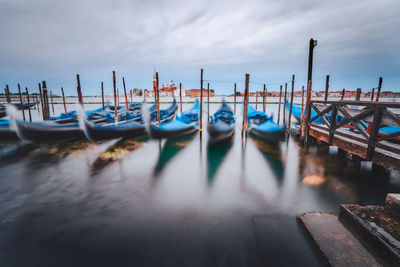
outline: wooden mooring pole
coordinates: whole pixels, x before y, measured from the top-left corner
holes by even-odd
[[[302,92],[301,96],[302,100],[301,105],[301,110],[300,125],[300,134],[302,130],[303,119],[304,109],[304,96],[305,92],[304,90],[304,86],[302,86]]]
[[[244,132],[247,136],[247,112],[249,89],[249,74],[246,74],[245,77],[245,88],[243,104],[243,112],[242,129],[242,138]]]
[[[77,90],[79,103],[82,107],[84,106],[82,94],[80,80],[80,78],[79,74],[76,75],[77,79]]]
[[[287,98],[287,83],[285,83],[284,99],[283,110],[283,123],[286,128],[286,107],[285,109]]]
[[[200,132],[202,132],[202,114],[203,98],[203,69],[201,69],[200,82]]]
[[[29,92],[27,87],[25,88],[26,90],[27,97],[28,107],[29,121],[32,122],[32,119],[30,105],[30,97]]]
[[[48,93],[46,83],[46,81],[42,81],[43,98],[44,110],[44,116],[45,120],[49,120],[49,115],[50,113],[49,108]]]
[[[375,88],[372,88],[371,97],[370,101],[371,100],[372,102],[374,98],[374,94]]]
[[[115,124],[118,125],[118,112],[117,97],[116,80],[116,75],[115,71],[111,72],[113,73],[113,82],[114,98],[114,112],[115,120]]]
[[[379,101],[381,91],[382,83],[382,77],[380,77],[379,80],[378,88],[377,90],[376,101]]]
[[[62,86],[61,88],[62,95],[64,110],[64,112],[67,113],[67,109],[66,104],[64,91]]]
[[[6,84],[5,92],[6,96],[7,104],[11,104],[11,99],[9,90],[9,86],[7,85]]]
[[[356,101],[360,101],[361,93],[361,88],[357,88],[356,95],[355,101],[356,99]]]
[[[263,105],[262,103],[263,107],[263,112],[265,112],[266,108],[265,109],[266,95],[266,84],[264,84],[263,87]]]
[[[127,111],[129,111],[129,105],[126,91],[125,80],[123,76],[122,78],[123,82],[124,94],[125,98],[126,106]]]
[[[20,102],[22,112],[23,116],[23,120],[25,121],[26,119],[24,109],[24,104],[22,98],[20,86],[19,82],[18,85],[18,90]]]
[[[328,100],[329,88],[329,81],[330,77],[328,74],[326,77],[326,82],[325,91],[324,100],[326,101]]]
[[[182,85],[180,82],[179,87],[180,104],[180,112],[182,115]]]
[[[234,83],[234,113],[236,116],[236,96],[237,90],[236,83]]]
[[[53,100],[52,91],[50,91],[50,95],[52,108],[53,116],[55,113],[54,108],[54,104]]]
[[[160,103],[159,86],[159,76],[157,71],[156,73],[156,87],[157,103],[156,102],[157,110],[157,120],[160,125],[161,116],[160,118]]]
[[[42,83],[38,83],[39,92],[40,96],[40,100],[42,113],[43,120],[45,120],[45,114],[44,101],[42,93],[41,84]]]
[[[256,102],[255,109],[258,110],[258,105],[257,107],[258,101],[258,91],[256,91]]]
[[[282,90],[282,85],[280,85],[279,101],[278,106],[278,117],[277,122],[279,125],[280,121],[280,115],[281,111],[280,113],[281,108],[281,104]]]
[[[130,96],[131,102],[133,105],[133,90],[130,90]]]
[[[104,93],[103,80],[101,83],[101,90],[102,104],[102,110],[104,110],[105,109],[104,104]]]
[[[209,122],[210,113],[208,112],[210,112],[209,107],[210,107],[209,104],[210,103],[209,100],[210,92],[209,83],[207,83],[207,107],[208,119],[207,121]]]
[[[344,100],[345,93],[345,89],[343,87],[341,98],[341,100]]]
[[[289,131],[291,127],[291,117],[293,104],[294,90],[294,86],[295,76],[293,73],[292,77],[292,81],[291,96],[290,103],[289,116],[288,121]]]

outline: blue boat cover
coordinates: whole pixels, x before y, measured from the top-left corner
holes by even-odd
[[[302,114],[301,107],[295,104],[293,104],[292,107],[292,114],[297,118],[301,118]],[[316,111],[312,108],[311,111],[311,119],[316,116],[318,115]],[[313,122],[320,124],[323,122],[321,118],[319,117]],[[285,104],[287,110],[290,110],[290,104],[287,100]]]
[[[233,112],[229,106],[223,100],[223,102],[220,108],[210,119],[210,123],[216,124],[218,121],[222,121],[230,124],[235,123],[235,118],[233,114]]]
[[[77,118],[77,112],[75,111],[71,111],[67,113],[62,113],[58,116],[54,117],[50,117],[50,120],[59,120],[64,119]],[[92,115],[94,113],[99,113],[99,114],[107,112],[108,111],[103,111],[101,106],[101,108],[95,109],[96,110],[85,111],[86,115]],[[109,106],[107,105],[106,105],[105,108]],[[105,114],[104,115],[105,117]]]
[[[274,122],[273,121],[273,115],[269,116],[267,116],[265,112],[255,110],[252,106],[248,105],[248,122],[252,124],[258,131],[267,132],[272,132],[283,131],[283,127],[282,127]]]
[[[200,117],[200,105],[197,99],[196,101],[192,108],[188,110],[184,111],[180,117],[177,116],[176,120],[172,121],[168,121],[163,123],[161,123],[161,125],[157,127],[157,130],[166,131],[174,131],[181,130],[185,129],[189,127],[193,127],[192,123],[194,122],[198,122]]]
[[[9,126],[10,122],[9,120],[0,120],[0,126]]]
[[[283,131],[283,127],[275,123],[271,120],[268,120],[255,126],[254,127],[258,130],[264,132],[272,132]]]

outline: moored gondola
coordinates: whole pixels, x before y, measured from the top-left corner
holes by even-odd
[[[11,130],[10,124],[11,124],[9,120],[0,120],[0,141],[18,140],[18,137],[16,133],[12,128]]]
[[[182,113],[180,117],[173,121],[165,121],[160,123],[156,122],[152,122],[150,126],[152,136],[159,139],[162,138],[178,138],[189,135],[193,134],[199,130],[198,124],[200,116],[200,105],[198,101],[196,101],[192,108]]]
[[[230,107],[224,101],[221,106],[219,110],[211,117],[207,128],[210,139],[208,140],[213,143],[223,142],[231,139],[234,134],[235,130],[235,118],[233,113]]]
[[[272,143],[276,143],[284,140],[285,136],[284,128],[274,122],[273,121],[273,116],[267,116],[265,112],[258,111],[249,105],[248,108],[248,119],[249,127],[248,132],[253,136]]]
[[[132,138],[141,136],[146,134],[146,128],[144,124],[140,122],[134,120],[124,121],[117,123],[113,123],[99,124],[85,119],[85,128],[87,132],[89,138],[93,140],[100,140],[122,138]]]

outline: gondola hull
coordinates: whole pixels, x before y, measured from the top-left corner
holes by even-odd
[[[150,130],[151,128],[151,134],[153,138],[160,139],[164,138],[171,139],[181,138],[182,137],[194,134],[198,131],[198,126],[195,124],[188,124],[185,126],[173,129],[167,129],[159,127],[154,124],[152,124]],[[170,123],[175,123],[175,121],[174,121]]]
[[[269,131],[263,131],[256,128],[258,127],[250,127],[249,132],[252,136],[262,140],[268,142],[272,144],[275,144],[285,139],[285,132],[283,131],[273,131],[267,132]]]
[[[132,121],[122,122],[118,125],[112,124],[103,125],[94,123],[89,121],[85,120],[85,127],[89,138],[93,140],[102,140],[122,138],[125,139],[138,137],[146,134],[146,128],[144,124],[136,121]]]
[[[235,124],[231,124],[223,123],[226,125],[220,125],[224,122],[217,123],[219,122],[215,123],[210,123],[207,129],[208,130],[208,134],[210,138],[209,141],[212,143],[216,143],[225,142],[231,140],[234,134],[235,130]]]
[[[15,131],[14,131],[7,126],[0,126],[0,142],[5,141],[18,140],[18,137]]]
[[[71,123],[59,124],[53,121],[34,122],[16,121],[17,131],[18,135],[21,139],[26,140],[37,143],[72,140],[84,138],[84,134],[77,123]]]

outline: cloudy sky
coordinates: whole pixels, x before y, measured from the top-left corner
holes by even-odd
[[[0,83],[3,88],[7,83],[14,92],[18,82],[34,91],[39,81],[46,80],[49,86],[56,94],[62,85],[68,94],[76,94],[76,73],[80,74],[84,94],[99,94],[100,82],[104,81],[106,90],[112,92],[112,70],[117,71],[118,87],[122,87],[120,79],[124,75],[129,88],[151,88],[154,67],[159,72],[161,84],[172,80],[183,83],[185,89],[199,88],[200,68],[204,68],[206,81],[221,94],[231,93],[234,81],[242,91],[245,72],[250,74],[252,91],[261,89],[264,82],[271,91],[279,90],[279,85],[290,80],[292,73],[296,75],[296,90],[306,83],[308,44],[311,36],[319,41],[315,51],[313,81],[315,89],[323,89],[326,75],[331,74],[331,90],[350,89],[360,87],[366,92],[377,86],[379,76],[383,77],[384,90],[400,90],[400,0],[394,0],[296,0],[239,0],[131,0],[63,1],[41,0],[0,0]]]

